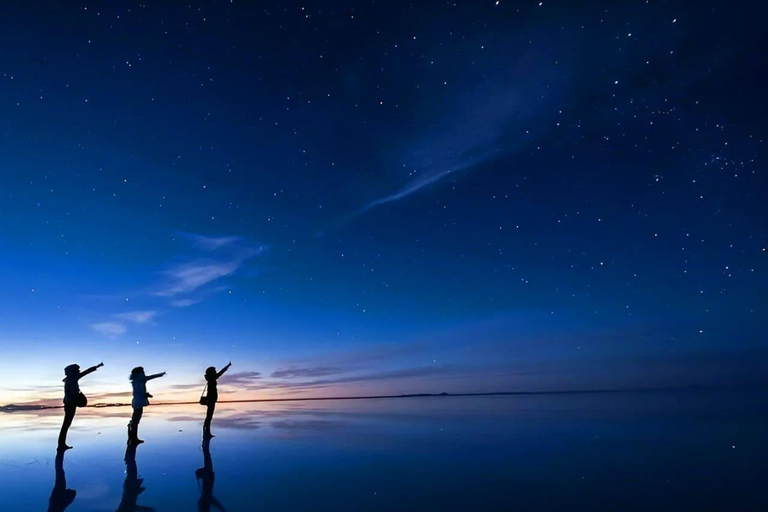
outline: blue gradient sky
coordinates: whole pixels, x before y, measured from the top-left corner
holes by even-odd
[[[287,4],[272,8],[243,2],[202,4],[110,2],[36,7],[34,2],[4,4],[0,66],[0,245],[3,364],[0,403],[58,398],[64,365],[106,363],[83,387],[106,401],[126,391],[131,366],[169,373],[155,387],[164,399],[195,398],[205,366],[234,362],[225,390],[233,397],[318,396],[384,393],[762,384],[768,364],[766,307],[766,178],[763,160],[766,116],[763,13],[733,10],[724,1],[696,11],[677,1],[628,4],[500,1],[454,3],[422,2]]]

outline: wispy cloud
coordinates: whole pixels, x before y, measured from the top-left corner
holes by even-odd
[[[243,372],[227,373],[220,378],[218,382],[223,385],[235,386],[244,389],[255,389],[256,383],[262,379],[262,373],[255,371],[245,371]],[[171,385],[170,388],[178,390],[184,390],[200,388],[205,384],[198,383],[180,384]],[[259,385],[258,388],[260,389],[263,387]]]
[[[260,372],[252,371],[248,371],[244,372],[228,373],[222,376],[219,380],[220,384],[235,386],[246,386],[251,385],[262,378],[262,374]]]
[[[106,336],[114,338],[124,334],[128,331],[128,323],[144,324],[152,320],[159,312],[155,310],[142,310],[140,311],[133,311],[112,315],[109,321],[95,323],[91,324],[91,328],[97,332]]]
[[[238,260],[223,262],[218,262],[206,260],[195,260],[195,261],[179,264],[165,272],[168,282],[155,293],[159,297],[171,297],[192,292],[218,279],[232,275],[239,269],[242,261]]]
[[[281,387],[302,388],[319,388],[348,383],[368,382],[373,381],[393,380],[423,377],[431,377],[454,376],[470,372],[471,368],[451,365],[433,365],[391,370],[387,370],[343,377],[297,382],[283,383]]]
[[[540,67],[541,59],[562,52],[562,46],[553,44],[551,49],[539,49],[535,52],[519,43],[523,38],[515,37],[499,43],[509,48],[510,54],[516,55],[515,64],[500,70],[497,66],[487,69],[490,78],[479,85],[475,80],[451,98],[450,108],[441,108],[435,116],[426,116],[420,126],[412,123],[402,131],[402,142],[393,141],[395,158],[387,163],[392,170],[406,171],[407,176],[400,174],[399,184],[392,192],[375,197],[363,205],[353,216],[360,215],[377,207],[402,200],[460,175],[479,171],[493,160],[517,154],[529,146],[538,134],[552,126],[548,119],[552,106],[568,89],[566,79]],[[456,65],[463,65],[479,71],[473,59]],[[427,107],[432,106],[432,98],[424,98]],[[547,91],[546,97],[542,97],[542,89]]]
[[[222,377],[222,382],[234,387],[239,391],[276,390],[283,390],[289,393],[300,393],[306,390],[313,390],[334,387],[345,384],[379,381],[394,381],[421,377],[436,378],[465,375],[472,372],[472,368],[468,367],[449,365],[433,365],[428,366],[360,373],[334,377],[339,374],[353,372],[334,368],[312,368],[285,370],[279,370],[272,373],[271,377],[281,380],[264,380],[259,372],[244,372],[240,374],[233,374],[229,380],[225,380],[226,376]],[[172,386],[176,389],[190,389],[194,387],[183,384]],[[318,378],[324,376],[330,378]]]
[[[156,316],[158,312],[153,310],[146,310],[144,311],[135,311],[123,313],[115,315],[115,318],[136,323],[145,323],[152,320]]]
[[[131,324],[144,324],[152,321],[161,312],[162,306],[157,304],[158,300],[170,307],[187,307],[201,302],[207,297],[226,289],[221,281],[236,274],[243,269],[248,261],[264,253],[268,248],[264,246],[255,246],[238,236],[209,236],[185,232],[175,233],[177,238],[188,243],[186,251],[192,253],[184,260],[171,264],[161,273],[163,277],[160,282],[149,288],[145,293],[154,298],[154,305],[161,309],[145,309],[113,314],[104,321],[93,323],[89,326],[98,333],[111,337],[116,337],[127,333]]]
[[[208,251],[214,251],[223,248],[235,246],[240,243],[241,239],[235,236],[228,236],[214,237],[191,233],[185,232],[178,232],[177,235],[190,241],[195,247]]]
[[[506,131],[508,125],[519,111],[520,99],[519,94],[506,91],[484,91],[471,94],[449,114],[452,122],[441,123],[436,130],[432,125],[422,134],[418,134],[414,137],[416,144],[406,149],[400,157],[402,167],[409,169],[410,179],[398,191],[369,201],[356,213],[359,215],[379,206],[401,200],[450,177],[479,168],[482,164],[499,155],[510,151],[509,145],[500,146],[499,141]]]
[[[456,171],[449,169],[435,174],[417,179],[408,184],[398,192],[372,201],[362,207],[359,213],[363,213],[376,207],[391,202],[397,201],[417,192],[423,188],[439,181]]]
[[[168,386],[169,389],[180,390],[198,389],[202,389],[204,385],[199,382],[194,383],[180,384],[175,384]]]
[[[187,307],[191,306],[200,302],[200,300],[188,299],[184,298],[186,299],[181,299],[173,300],[169,303],[173,306],[176,307]]]
[[[292,368],[276,370],[271,375],[272,378],[279,378],[288,379],[304,377],[321,377],[344,373],[344,369],[333,367],[310,367],[306,368]]]
[[[246,262],[262,254],[268,249],[264,246],[255,246],[248,244],[242,239],[234,236],[212,237],[189,233],[177,233],[179,237],[189,241],[194,248],[204,252],[205,256],[197,257],[175,264],[162,273],[166,280],[155,290],[154,295],[173,299],[171,304],[178,307],[185,307],[193,304],[200,299],[184,296],[201,290],[210,284],[234,275],[243,267]]]
[[[91,324],[92,329],[101,334],[110,337],[116,337],[126,333],[127,331],[127,326],[122,322],[110,321],[108,322],[103,322]]]
[[[124,391],[122,392],[113,392],[105,393],[89,394],[89,402],[94,403],[104,401],[109,401],[116,398],[128,398],[132,397],[132,391]]]

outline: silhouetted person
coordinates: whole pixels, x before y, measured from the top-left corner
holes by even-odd
[[[126,464],[126,475],[123,486],[123,492],[121,497],[121,501],[116,512],[131,512],[144,511],[149,512],[156,510],[152,507],[142,506],[137,504],[138,496],[145,491],[143,484],[143,479],[138,478],[138,471],[135,457],[137,446],[136,444],[130,444],[126,449],[124,460]]]
[[[165,372],[147,376],[144,371],[143,367],[137,367],[132,370],[130,377],[133,390],[133,397],[132,401],[133,413],[130,423],[128,425],[128,444],[137,444],[145,442],[138,438],[138,428],[143,412],[143,407],[149,405],[149,400],[152,396],[146,390],[146,382],[150,380],[164,376]]]
[[[224,507],[217,499],[213,497],[213,490],[215,474],[213,468],[212,461],[209,449],[210,443],[210,438],[204,440],[202,446],[204,457],[204,467],[196,470],[195,473],[196,479],[201,480],[201,495],[198,504],[199,511],[204,512],[211,510],[211,504],[221,511],[225,511]]]
[[[76,495],[76,491],[72,489],[67,489],[66,476],[63,466],[65,450],[61,450],[57,452],[55,460],[55,483],[49,499],[49,503],[48,512],[63,512],[75,499]]]
[[[218,397],[217,384],[217,380],[230,368],[232,363],[230,361],[222,370],[217,373],[216,368],[212,366],[207,368],[205,374],[205,378],[207,382],[207,408],[206,415],[203,426],[203,436],[205,440],[214,437],[211,432],[211,423]]]
[[[65,368],[64,389],[64,409],[65,413],[58,441],[58,450],[64,450],[72,448],[66,444],[67,434],[75,415],[78,406],[84,407],[87,401],[85,395],[82,394],[79,387],[79,380],[83,377],[95,371],[104,365],[100,363],[81,372],[78,364],[71,364]]]

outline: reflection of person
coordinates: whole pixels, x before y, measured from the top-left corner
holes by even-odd
[[[210,438],[214,437],[211,433],[211,423],[218,397],[217,384],[217,380],[230,368],[232,363],[230,362],[220,371],[216,373],[216,368],[212,366],[207,368],[205,373],[205,377],[207,384],[207,408],[206,415],[203,426],[203,434],[204,438]]]
[[[197,505],[200,512],[206,512],[210,510],[212,505],[218,510],[225,511],[224,507],[217,499],[213,497],[213,490],[215,474],[214,473],[209,447],[210,447],[210,439],[205,439],[202,446],[204,457],[204,467],[196,470],[195,473],[196,479],[201,480],[201,495]]]
[[[137,367],[132,370],[130,377],[133,389],[133,397],[132,401],[133,413],[130,423],[128,425],[128,444],[138,444],[144,441],[138,438],[138,428],[143,412],[143,407],[149,405],[149,399],[153,396],[146,392],[146,382],[150,380],[164,376],[165,372],[147,376],[144,371],[144,367]]]
[[[65,378],[63,379],[65,391],[64,400],[64,409],[65,413],[58,441],[58,450],[64,450],[72,448],[66,444],[67,434],[75,415],[77,407],[86,405],[81,401],[86,399],[81,392],[79,386],[79,380],[83,377],[95,371],[104,364],[100,363],[81,372],[78,364],[71,364],[65,368]]]
[[[126,471],[126,475],[123,486],[123,492],[121,497],[121,501],[116,512],[136,512],[141,511],[150,512],[156,510],[152,507],[142,506],[136,503],[140,494],[144,492],[143,479],[138,479],[138,471],[135,457],[137,446],[136,444],[131,444],[126,449],[125,455]]]
[[[72,489],[67,489],[66,476],[63,466],[65,450],[57,453],[55,460],[55,483],[49,499],[49,503],[48,512],[63,512],[74,500],[76,496],[76,491]]]

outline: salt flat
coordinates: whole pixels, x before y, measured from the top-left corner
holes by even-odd
[[[353,401],[220,404],[206,458],[199,435],[204,410],[198,406],[148,406],[140,435],[146,440],[126,462],[125,429],[131,409],[86,409],[79,412],[68,440],[75,448],[67,452],[57,473],[55,446],[61,410],[0,414],[0,486],[4,511],[64,510],[73,511],[155,510],[159,511],[216,510],[217,503],[229,512],[263,510],[590,510],[762,510],[768,501],[763,475],[768,474],[768,400],[764,394],[697,392],[674,393],[585,394],[564,396],[415,398]]]

